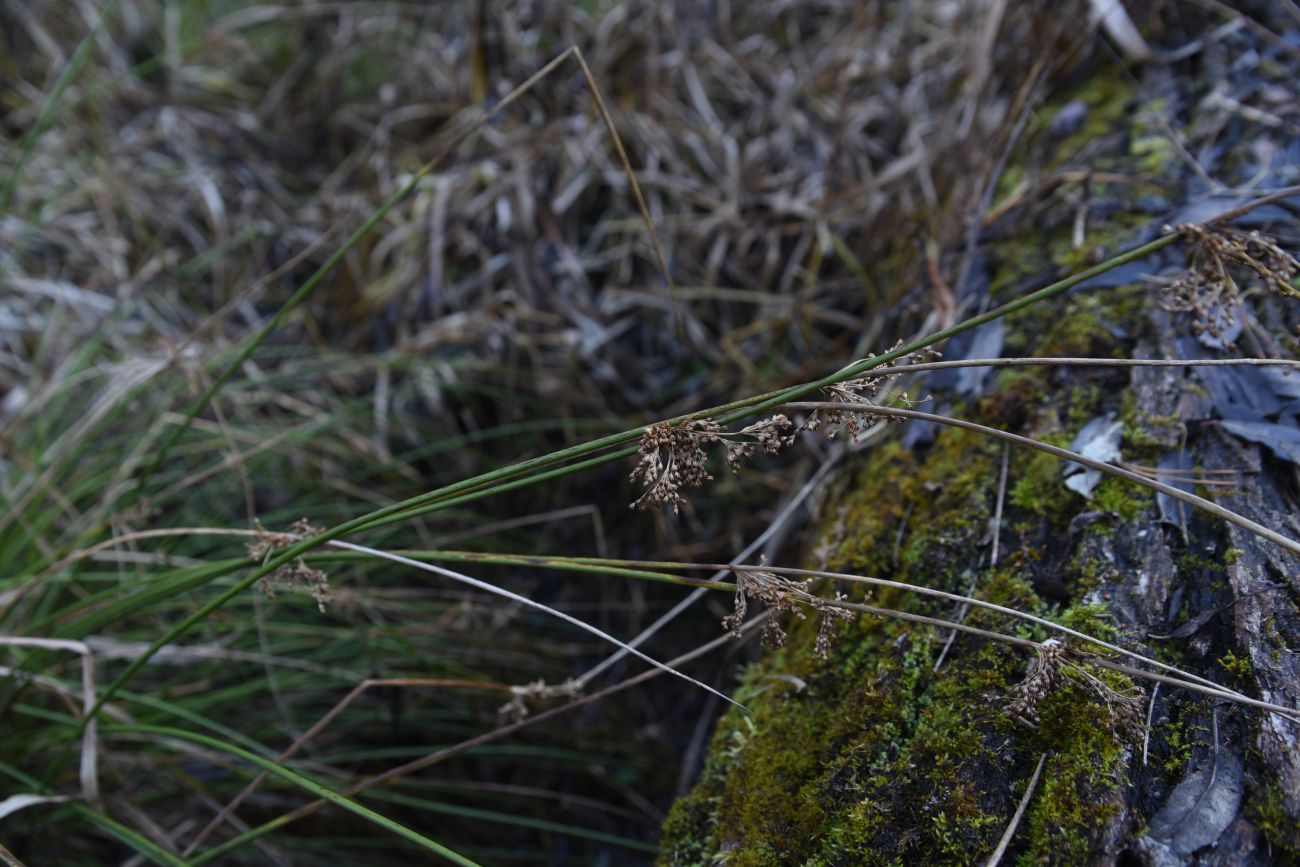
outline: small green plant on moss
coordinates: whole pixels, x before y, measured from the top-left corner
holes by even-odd
[[[1256,677],[1253,663],[1246,657],[1237,656],[1233,651],[1229,651],[1218,659],[1219,664],[1239,683],[1248,684],[1254,684]]]

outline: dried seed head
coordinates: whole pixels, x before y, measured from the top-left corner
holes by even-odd
[[[1113,730],[1131,737],[1138,737],[1146,729],[1143,714],[1144,694],[1136,687],[1117,690],[1084,668],[1081,664],[1090,658],[1068,647],[1065,642],[1058,639],[1049,639],[1038,646],[1037,658],[1031,662],[1024,680],[1013,688],[1013,697],[1006,707],[1008,714],[1031,724],[1038,719],[1037,706],[1067,681],[1093,694],[1107,710],[1106,724]]]
[[[814,653],[818,659],[825,660],[829,658],[830,652],[840,627],[844,623],[853,621],[856,617],[855,612],[835,606],[826,600],[820,600],[814,603],[820,614],[819,629],[815,644]],[[842,602],[845,598],[843,594],[836,592],[833,602]]]
[[[1254,274],[1270,292],[1283,296],[1300,297],[1292,283],[1300,272],[1300,261],[1257,231],[1246,233],[1191,224],[1184,224],[1173,227],[1191,247],[1191,265],[1184,276],[1164,288],[1166,310],[1192,313],[1194,333],[1219,338],[1235,323],[1235,309],[1240,303],[1240,290],[1231,273],[1233,268]]]
[[[786,416],[778,414],[735,432],[724,431],[716,422],[705,419],[693,419],[675,427],[666,422],[649,427],[643,434],[638,452],[640,457],[629,477],[631,481],[641,481],[645,489],[641,496],[630,505],[634,508],[645,509],[666,504],[672,506],[675,514],[685,499],[683,489],[700,487],[713,478],[706,470],[707,456],[702,446],[721,442],[724,446],[726,461],[733,472],[738,471],[740,464],[761,451],[775,455],[794,438],[781,433],[792,425]]]
[[[829,401],[846,404],[867,403],[882,406],[894,400],[906,408],[912,408],[916,403],[905,390],[894,389],[905,373],[892,368],[938,360],[942,354],[932,348],[923,348],[881,365],[857,377],[825,387],[822,391]],[[888,416],[868,418],[866,414],[846,409],[820,410],[814,410],[800,429],[817,431],[828,427],[826,435],[830,439],[842,430],[847,430],[851,438],[856,438],[873,420],[882,419],[888,423],[905,421],[901,418]],[[902,345],[901,341],[890,350],[895,351]]]
[[[790,612],[800,619],[806,618],[798,603],[808,595],[803,590],[803,583],[790,580],[760,569],[748,569],[736,568],[736,598],[734,612],[723,620],[723,626],[737,636],[748,606],[747,598],[754,598],[763,603],[772,613],[763,628],[764,643],[777,649],[785,644],[786,634],[779,622],[779,615]]]
[[[321,570],[309,567],[302,558],[298,558],[291,564],[284,564],[257,582],[257,587],[270,599],[274,599],[277,589],[305,589],[310,592],[322,614],[332,597],[328,574]],[[249,558],[264,562],[274,551],[286,548],[295,543],[319,534],[323,531],[304,518],[292,524],[289,533],[275,533],[265,530],[260,523],[256,524],[257,534],[256,541],[247,546]]]
[[[542,679],[528,684],[509,687],[512,697],[510,701],[498,708],[498,714],[507,722],[518,722],[526,718],[531,713],[526,701],[554,698],[573,698],[581,694],[581,684],[576,680],[571,680],[558,684],[548,684]]]
[[[1033,722],[1038,719],[1037,706],[1059,687],[1063,679],[1061,669],[1067,650],[1066,642],[1056,639],[1049,639],[1038,645],[1036,658],[1030,662],[1025,678],[1012,689],[1013,697],[1005,709],[1011,716]]]
[[[277,589],[305,589],[311,594],[317,605],[320,612],[324,613],[327,604],[332,601],[332,591],[327,573],[321,570],[309,567],[300,557],[291,564],[285,564],[258,581],[257,586],[269,599],[274,599]]]

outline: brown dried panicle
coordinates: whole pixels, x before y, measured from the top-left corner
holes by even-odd
[[[498,708],[498,714],[508,722],[518,722],[528,717],[531,712],[527,704],[528,700],[541,700],[555,698],[574,698],[581,694],[581,684],[576,680],[569,680],[559,684],[548,684],[543,680],[538,680],[529,684],[510,686],[512,697],[510,701]]]
[[[806,618],[798,603],[809,596],[803,589],[805,582],[794,581],[760,569],[743,569],[738,567],[732,570],[736,576],[736,593],[733,613],[722,620],[722,626],[738,638],[748,606],[747,598],[757,599],[771,610],[771,615],[763,627],[763,640],[769,647],[778,648],[784,645],[787,637],[777,620],[780,614],[792,611],[799,620]]]
[[[752,458],[760,450],[769,455],[776,455],[793,441],[793,435],[786,435],[782,433],[793,425],[784,414],[778,414],[749,425],[739,431],[720,434],[726,453],[726,461],[733,473],[738,473],[742,461]]]
[[[308,566],[301,557],[290,563],[286,563],[258,581],[257,587],[270,599],[274,599],[277,589],[306,589],[312,596],[322,614],[332,598],[332,591],[327,572]],[[295,543],[319,534],[322,530],[304,518],[292,524],[289,533],[277,533],[266,531],[258,521],[256,541],[249,544],[247,550],[250,558],[265,562],[274,551],[284,549]]]
[[[1067,678],[1077,685],[1092,692],[1107,710],[1107,723],[1111,729],[1135,739],[1145,733],[1146,727],[1143,711],[1146,695],[1138,686],[1131,686],[1121,691],[1114,688],[1072,661],[1067,662],[1063,670]],[[1087,659],[1086,654],[1072,654],[1083,660]]]
[[[897,358],[854,378],[821,389],[829,401],[843,404],[866,403],[883,406],[895,400],[907,409],[916,404],[904,390],[895,390],[895,386],[907,373],[892,369],[941,359],[941,352],[927,347]],[[905,419],[897,417],[868,417],[863,413],[837,409],[827,410],[818,409],[812,412],[800,429],[816,431],[830,425],[826,436],[831,439],[841,430],[847,430],[852,438],[856,438],[873,420],[880,418],[887,422],[900,422]],[[894,351],[902,345],[901,341],[889,350]],[[876,357],[873,353],[866,358]]]
[[[857,617],[853,611],[838,607],[834,603],[843,602],[846,597],[837,591],[833,600],[820,599],[813,603],[820,615],[818,635],[815,641],[814,654],[821,661],[829,658],[831,648],[842,624],[853,621]]]
[[[1193,332],[1219,338],[1233,325],[1236,317],[1235,309],[1240,303],[1240,290],[1231,273],[1233,267],[1252,272],[1270,292],[1283,296],[1300,297],[1300,293],[1292,283],[1300,272],[1300,261],[1257,231],[1246,232],[1191,224],[1180,224],[1173,228],[1191,247],[1191,263],[1186,274],[1164,288],[1166,310],[1193,313]]]
[[[1049,639],[1038,645],[1036,659],[1030,662],[1025,678],[1012,689],[1013,697],[1005,708],[1011,716],[1032,724],[1038,720],[1037,706],[1067,681],[1093,694],[1107,710],[1107,724],[1114,730],[1132,737],[1138,736],[1146,729],[1142,711],[1145,695],[1137,686],[1119,691],[1085,669],[1079,662],[1086,662],[1089,657],[1074,650],[1061,639]]]
[[[1061,669],[1068,649],[1066,643],[1058,639],[1048,639],[1038,645],[1036,658],[1030,662],[1024,679],[1011,690],[1013,697],[1005,708],[1012,717],[1032,722],[1038,719],[1037,708],[1040,703],[1059,688],[1064,678]]]
[[[780,432],[792,426],[787,416],[778,414],[734,432],[726,431],[716,422],[706,419],[692,419],[678,426],[665,422],[647,428],[642,437],[638,452],[640,456],[628,479],[641,482],[646,489],[630,506],[634,508],[645,509],[665,504],[671,505],[675,514],[684,502],[683,489],[700,487],[713,478],[706,470],[707,455],[702,446],[723,442],[727,465],[735,472],[743,461],[752,457],[761,449],[768,454],[776,454],[793,440],[793,435],[785,436]]]
[[[808,593],[805,588],[809,580],[795,581],[761,569],[747,569],[735,568],[736,588],[733,613],[722,619],[722,626],[734,636],[739,637],[751,597],[760,601],[772,611],[763,628],[763,640],[769,647],[778,648],[784,646],[787,636],[778,619],[781,614],[792,611],[799,620],[807,618],[799,603],[810,604],[820,615],[819,629],[814,651],[819,659],[827,659],[840,623],[855,619],[855,613],[835,606],[845,598],[838,592],[833,600],[822,599]]]

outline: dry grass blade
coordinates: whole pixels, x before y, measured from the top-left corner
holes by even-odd
[[[986,867],[997,867],[1007,848],[1014,837],[1015,832],[1035,791],[1048,754],[1041,754],[1031,777],[1012,817],[997,846],[988,861]]]
[[[96,705],[96,684],[94,651],[84,642],[47,638],[0,636],[0,647],[21,647],[72,652],[81,657],[83,711],[87,721],[83,732],[80,756],[80,779],[83,797],[89,804],[98,804],[100,800],[97,759],[99,747],[97,721],[92,712]]]
[[[384,551],[338,540],[333,540],[327,543],[331,547],[352,551],[446,577],[458,582],[549,614],[613,644],[651,665],[686,681],[743,710],[743,706],[712,687],[671,668],[612,636],[578,618],[508,590],[434,564],[422,562]]]

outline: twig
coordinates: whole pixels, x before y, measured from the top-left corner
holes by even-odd
[[[1040,757],[1024,793],[1010,822],[993,853],[987,863],[987,867],[997,867],[1012,839],[1037,785],[1048,754],[1043,752]]]
[[[1143,747],[1143,766],[1148,765],[1148,754],[1150,735],[1156,702],[1161,684],[1157,683],[1153,688],[1150,698],[1146,721],[1144,730]]]

